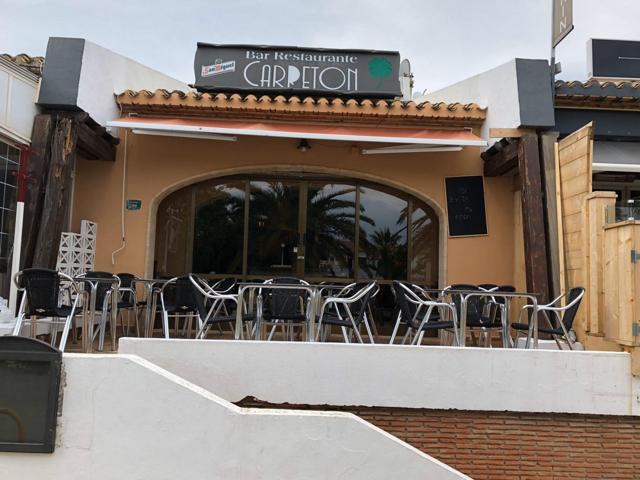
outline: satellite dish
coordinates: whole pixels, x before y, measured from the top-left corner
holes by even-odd
[[[411,76],[411,68],[410,63],[408,59],[403,59],[400,64],[399,71],[399,76],[402,77],[407,77]]]
[[[403,100],[407,101],[411,100],[412,94],[412,88],[413,84],[410,63],[408,59],[405,59],[401,61],[399,68],[399,79],[402,95]]]

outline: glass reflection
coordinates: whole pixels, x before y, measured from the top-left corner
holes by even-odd
[[[433,210],[414,207],[411,218],[411,233],[412,245],[411,268],[411,281],[427,285],[437,289],[438,281],[438,259],[439,226],[438,219]]]
[[[393,279],[401,279],[406,278],[407,270],[407,223],[406,219],[407,201],[398,197],[381,191],[360,187],[360,242],[359,262],[360,276],[366,278]]]
[[[249,230],[248,269],[250,274],[271,275],[294,274],[296,266],[299,211],[299,184],[274,181],[269,182],[251,181],[251,192],[249,214]]]
[[[222,274],[242,274],[242,253],[244,222],[244,205],[245,201],[244,182],[230,183],[221,185],[216,185],[212,183],[200,184],[195,191],[195,212],[193,254],[193,271],[197,273]]]
[[[198,183],[175,192],[162,201],[158,209],[156,227],[155,276],[176,276],[191,272],[220,276],[232,275],[250,277],[259,275],[272,276],[292,275],[317,279],[334,278],[353,280],[380,279],[384,280],[403,279],[434,286],[438,284],[439,246],[439,219],[430,207],[399,192],[342,181],[303,180],[267,181],[241,179],[225,181],[215,180]],[[301,192],[306,192],[305,202]]]
[[[189,271],[191,266],[187,264],[187,244],[190,239],[188,233],[189,222],[192,217],[192,188],[187,188],[176,191],[163,200],[158,209],[156,225],[156,238],[154,272],[154,276],[176,276],[181,275]]]
[[[342,184],[322,183],[310,183],[308,189],[306,242],[305,257],[305,272],[310,275],[328,277],[353,278],[356,212],[356,187]]]

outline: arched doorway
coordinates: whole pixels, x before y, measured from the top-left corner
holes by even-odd
[[[191,272],[215,278],[230,276],[245,279],[255,279],[294,275],[313,281],[344,281],[405,279],[434,287],[438,285],[439,262],[440,222],[434,209],[420,200],[404,192],[378,184],[347,178],[307,174],[287,177],[281,173],[276,177],[255,174],[212,179],[188,185],[172,193],[162,200],[157,209],[154,272],[158,276],[173,276]]]

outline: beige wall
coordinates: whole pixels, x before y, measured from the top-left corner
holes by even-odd
[[[466,148],[461,152],[394,155],[360,155],[359,148],[340,142],[312,142],[312,149],[304,154],[296,149],[297,140],[241,137],[236,142],[135,135],[121,131],[122,142],[118,149],[118,157],[116,163],[78,160],[75,180],[73,228],[78,229],[81,218],[98,222],[97,268],[115,272],[128,271],[141,275],[149,275],[153,258],[147,248],[154,245],[155,211],[159,202],[172,191],[197,180],[239,173],[272,173],[282,170],[298,172],[313,171],[367,179],[398,188],[427,201],[441,216],[442,235],[441,254],[447,259],[441,266],[441,284],[464,282],[513,283],[514,233],[513,188],[510,178],[485,178],[485,193],[489,235],[464,238],[448,238],[446,233],[444,176],[482,175],[482,162],[479,148]],[[121,246],[120,222],[125,142],[126,146],[126,198],[142,200],[142,210],[125,213],[126,247],[116,255],[115,265],[111,261],[111,253]]]

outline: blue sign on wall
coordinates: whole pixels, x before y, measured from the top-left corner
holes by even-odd
[[[137,211],[141,209],[142,204],[141,200],[135,199],[128,199],[126,205],[126,209],[130,211]]]

